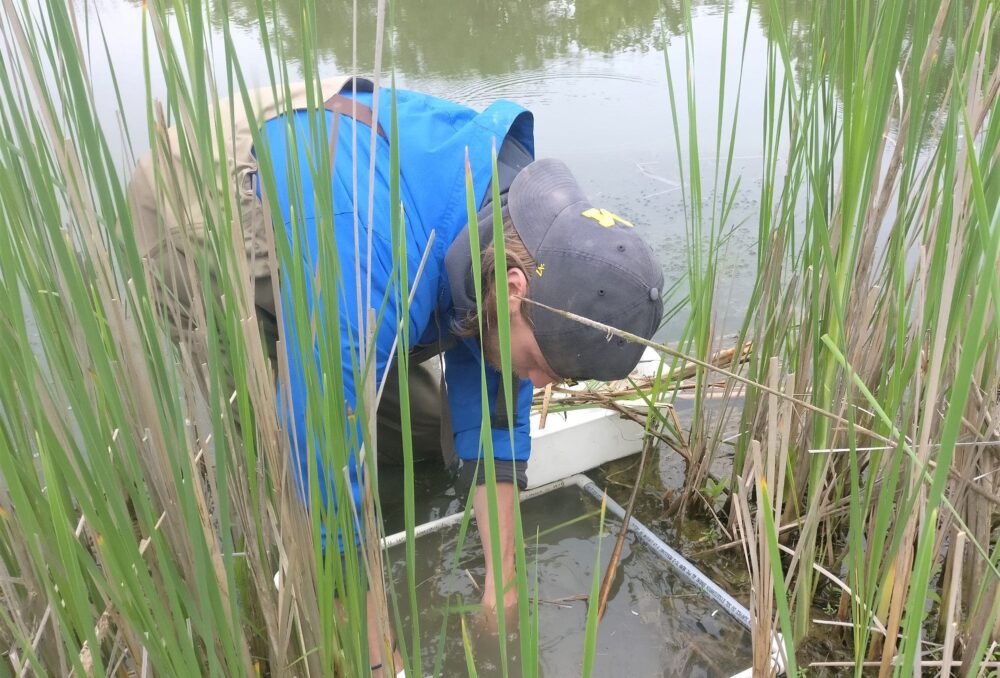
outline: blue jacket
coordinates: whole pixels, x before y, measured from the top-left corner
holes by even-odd
[[[371,305],[381,316],[376,338],[377,379],[384,374],[401,312],[398,272],[394,272],[390,208],[390,161],[388,141],[376,137],[373,217],[368,224],[368,169],[371,156],[370,127],[357,125],[357,182],[352,178],[352,118],[340,116],[332,189],[333,241],[319,237],[317,222],[330,224],[330,214],[321,210],[332,193],[316,190],[311,181],[311,164],[321,159],[329,163],[328,150],[310,136],[309,113],[301,111],[269,120],[263,128],[274,170],[277,198],[292,256],[304,259],[308,313],[313,314],[316,275],[332,274],[339,283],[336,320],[322,317],[314,321],[328,340],[311,343],[316,361],[320,350],[340,350],[344,383],[322,385],[325,403],[341,392],[349,422],[357,400],[355,380],[362,370],[358,364],[358,293],[355,281],[354,207],[356,203],[360,229],[360,259],[362,303],[367,309],[367,230],[372,232]],[[410,287],[433,230],[436,235],[409,309],[410,345],[436,343],[439,327],[447,334],[453,315],[450,283],[444,264],[446,252],[459,235],[466,237],[467,205],[465,182],[465,155],[468,150],[477,207],[482,203],[491,179],[492,151],[509,133],[533,156],[532,115],[512,102],[499,100],[482,112],[423,94],[397,90],[400,195],[405,223],[405,249]],[[293,303],[290,290],[283,284],[283,306],[289,377],[283,411],[292,442],[299,479],[307,477],[310,451],[320,470],[323,439],[341,440],[343,433],[311,430],[306,404],[309,377],[298,347],[310,345],[294,335],[295,316],[304,311],[301,299]],[[482,453],[481,355],[477,340],[461,340],[445,353],[445,369],[457,454],[464,460],[476,460]],[[526,461],[530,453],[529,419],[532,389],[530,381],[519,382],[512,444],[509,429],[490,429],[495,459]],[[486,364],[486,381],[490,412],[494,411],[500,375]],[[381,91],[379,122],[391,136],[390,91]],[[350,455],[360,450],[360,432],[356,421],[346,427]],[[356,504],[360,497],[356,464],[351,463],[351,483]],[[296,195],[289,194],[290,176],[297,171],[301,189]],[[337,260],[317,268],[321,247]],[[358,101],[371,106],[371,93],[358,92]],[[332,128],[333,112],[323,111],[327,131]],[[329,341],[331,331],[339,334],[340,341]]]

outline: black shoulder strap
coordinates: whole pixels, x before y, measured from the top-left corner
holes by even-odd
[[[520,389],[515,387],[511,395],[513,413],[513,417],[509,416],[506,407],[506,403],[504,382],[501,376],[498,386],[497,393],[494,407],[491,416],[491,427],[495,429],[503,429],[505,430],[517,425],[518,399],[518,394]],[[517,380],[516,376],[512,374],[512,382],[516,384]]]

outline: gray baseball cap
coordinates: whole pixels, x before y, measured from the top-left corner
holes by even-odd
[[[515,176],[507,197],[511,221],[537,265],[528,290],[529,299],[562,310],[650,339],[661,322],[663,273],[649,246],[640,238],[630,222],[590,203],[567,166],[557,159],[542,159],[529,164]],[[549,365],[561,378],[610,380],[625,378],[637,364],[643,351],[643,346],[589,327],[537,306],[529,306],[535,337]]]

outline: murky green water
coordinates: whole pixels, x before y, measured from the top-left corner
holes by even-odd
[[[750,666],[750,634],[718,606],[674,573],[653,551],[630,535],[623,548],[620,567],[597,638],[594,672],[596,676],[728,676]],[[542,676],[580,676],[588,602],[579,598],[590,592],[599,530],[598,503],[572,486],[527,501],[522,505],[524,532],[529,541],[538,529],[542,536],[527,547],[528,580],[538,582],[540,640],[539,663]],[[475,611],[484,577],[483,558],[477,535],[471,533],[455,564],[458,532],[457,526],[421,537],[417,542],[416,580],[424,669],[428,674],[438,666],[443,676],[465,674],[465,660],[460,617],[464,613],[472,635],[477,667],[485,676],[501,670],[497,636],[480,628]],[[621,522],[606,516],[601,547],[600,569],[604,572]],[[405,583],[406,565],[402,546],[390,550],[393,580]],[[514,634],[508,647],[513,676],[518,674],[520,647]],[[396,590],[405,604],[405,584],[399,583]],[[588,513],[587,520],[570,522]],[[412,614],[404,603],[406,619]]]

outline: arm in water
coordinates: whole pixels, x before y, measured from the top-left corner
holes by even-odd
[[[492,551],[491,532],[488,503],[488,489],[486,485],[475,486],[473,501],[477,525],[481,538],[485,558],[486,570],[484,593],[482,600],[482,608],[485,613],[488,627],[492,630],[497,628],[498,600],[501,602],[509,630],[511,622],[516,621],[517,589],[515,582],[515,538],[514,503],[516,499],[515,484],[498,482],[496,489],[500,551],[501,579],[504,590],[499,594],[495,589],[494,560]]]

